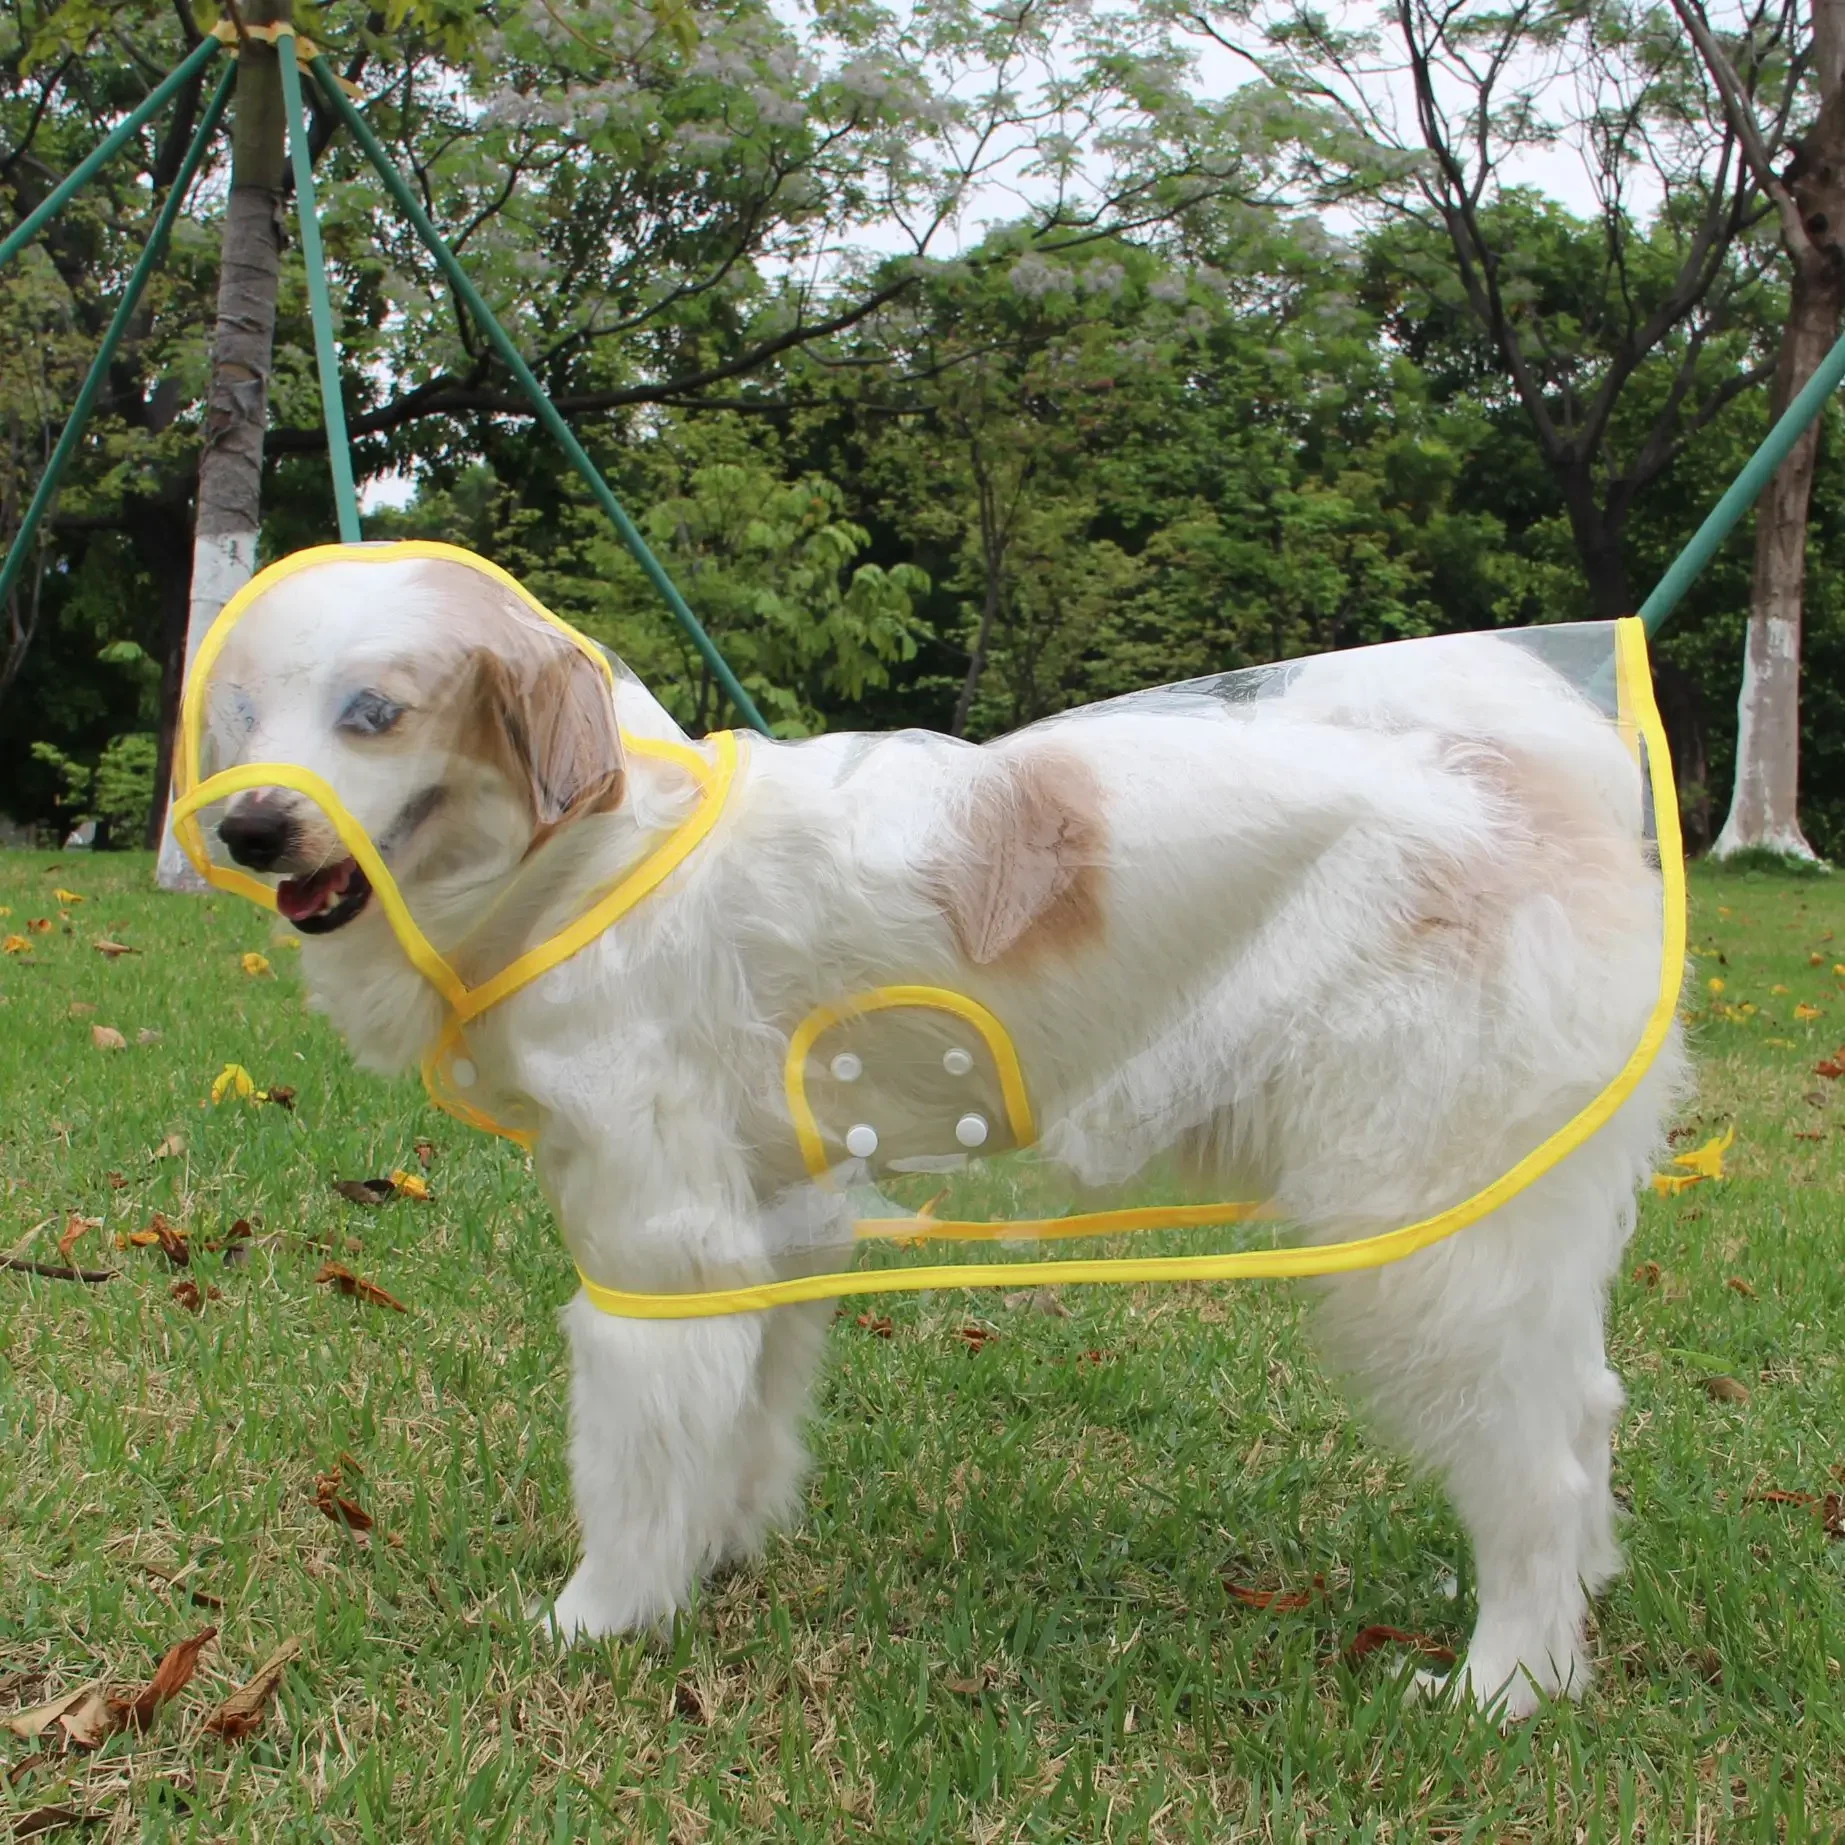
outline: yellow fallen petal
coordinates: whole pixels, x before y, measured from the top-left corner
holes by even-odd
[[[263,954],[255,952],[245,952],[241,958],[242,971],[251,976],[263,976],[272,974],[271,964]]]
[[[227,1063],[212,1084],[210,1095],[213,1104],[221,1103],[227,1095],[234,1094],[243,1098],[253,1097],[255,1085],[248,1071],[241,1064]]]
[[[1722,1156],[1734,1144],[1735,1130],[1733,1123],[1721,1137],[1713,1138],[1691,1152],[1675,1156],[1673,1164],[1702,1179],[1722,1180],[1725,1176]]]
[[[1794,1007],[1794,1017],[1803,1022],[1812,1020],[1824,1015],[1822,1009],[1803,1002]]]
[[[1711,977],[1707,982],[1707,989],[1713,995],[1721,995],[1726,989],[1726,982],[1720,977]]]
[[[15,955],[32,952],[32,944],[24,935],[8,933],[0,947],[5,953]]]
[[[1772,996],[1785,996],[1790,993],[1790,989],[1784,984],[1776,984],[1770,988]]]
[[[1720,918],[1727,919],[1731,917],[1732,912],[1729,907],[1719,906],[1718,911]]]
[[[0,919],[12,916],[12,910],[10,906],[0,905]]]
[[[59,887],[54,889],[54,898],[59,902],[65,904],[79,904],[86,900],[81,894]]]
[[[389,1176],[399,1192],[414,1199],[427,1200],[431,1197],[430,1189],[423,1177],[400,1169],[394,1169]]]
[[[1789,1049],[1798,1048],[1794,1041],[1776,1037],[1770,1037],[1763,1040],[1764,1045],[1777,1048],[1785,1048]]]
[[[1845,977],[1845,963],[1835,963],[1832,970],[1835,976]],[[0,912],[1,915],[6,912]]]
[[[1691,1174],[1683,1175],[1663,1173],[1654,1173],[1651,1182],[1654,1190],[1660,1197],[1673,1197],[1702,1182],[1702,1174]]]

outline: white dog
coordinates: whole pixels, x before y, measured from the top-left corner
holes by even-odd
[[[1202,1166],[1225,1197],[1266,1196],[1317,1241],[1368,1234],[1430,1215],[1493,1181],[1598,1093],[1633,1050],[1660,985],[1662,879],[1641,840],[1639,779],[1614,727],[1525,648],[1486,636],[1304,661],[1248,703],[1183,688],[1075,712],[982,748],[923,733],[749,744],[721,823],[663,885],[612,928],[469,1027],[470,1056],[537,1121],[536,1166],[579,1268],[630,1287],[695,1288],[760,1256],[796,1200],[825,1198],[798,1158],[781,1080],[791,1029],[815,1008],[880,983],[926,981],[973,996],[1007,1024],[1030,1082],[1043,1153],[1089,1184],[1126,1180],[1169,1151]],[[521,657],[535,626],[508,591],[458,562],[331,557],[276,584],[225,647],[209,704],[214,761],[298,763],[324,777],[367,830],[431,941],[483,969],[561,928],[696,803],[686,771],[618,740],[679,734],[638,682],[615,688],[575,649]],[[1406,1261],[1314,1285],[1320,1339],[1380,1426],[1444,1482],[1475,1546],[1479,1607],[1461,1686],[1513,1716],[1584,1686],[1586,1600],[1617,1568],[1609,1440],[1624,1394],[1604,1355],[1604,1301],[1684,1066],[1676,1035],[1612,1123],[1495,1215]],[[571,1459],[585,1555],[553,1613],[566,1635],[603,1635],[661,1623],[715,1565],[750,1554],[800,1503],[804,1418],[830,1305],[680,1321],[612,1318],[580,1296],[564,1314],[574,1358]],[[298,793],[245,791],[220,816],[223,843],[242,864],[281,874],[313,997],[368,1067],[399,1070],[426,1052],[447,1018],[321,812]]]

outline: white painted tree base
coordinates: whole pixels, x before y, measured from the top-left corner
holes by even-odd
[[[189,683],[198,647],[222,608],[254,573],[259,535],[254,531],[196,536],[186,644],[185,682]],[[169,891],[201,893],[209,888],[186,857],[172,830],[171,797],[164,823],[157,870],[158,888]]]

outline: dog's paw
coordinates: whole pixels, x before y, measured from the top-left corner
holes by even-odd
[[[1432,1704],[1463,1699],[1468,1707],[1505,1727],[1526,1720],[1542,1706],[1546,1695],[1525,1666],[1517,1665],[1506,1671],[1478,1667],[1470,1657],[1448,1674],[1417,1669],[1411,1681],[1410,1694],[1418,1701]]]
[[[610,1592],[606,1585],[590,1577],[586,1568],[581,1566],[553,1603],[538,1597],[527,1603],[526,1614],[545,1638],[564,1649],[581,1642],[616,1636],[656,1633],[671,1622],[673,1607],[641,1607],[631,1595]]]

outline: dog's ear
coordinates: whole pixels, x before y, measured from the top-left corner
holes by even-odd
[[[1101,933],[1106,826],[1099,787],[1086,763],[1060,750],[995,753],[983,764],[964,806],[931,856],[926,883],[950,922],[963,954],[976,965],[1024,961],[1043,950],[1071,952]]]
[[[625,777],[623,753],[609,682],[594,662],[572,644],[548,646],[537,657],[480,649],[470,659],[474,695],[469,718],[485,749],[529,788],[537,845],[568,820],[586,812],[611,810],[620,803]]]

